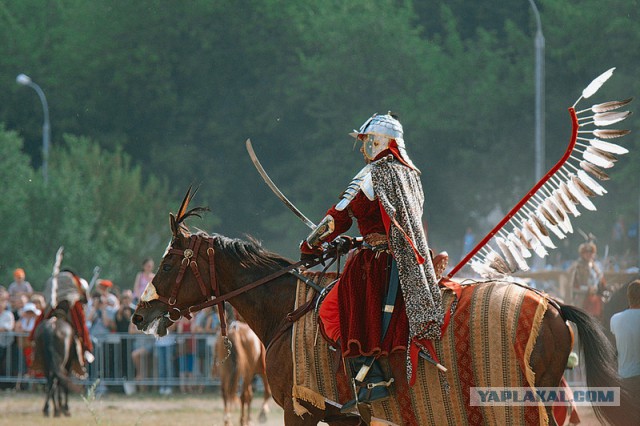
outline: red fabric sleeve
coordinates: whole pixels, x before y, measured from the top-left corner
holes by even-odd
[[[340,235],[346,232],[353,225],[353,220],[349,214],[348,209],[340,210],[342,211],[336,210],[335,205],[327,211],[326,215],[330,215],[334,218],[335,227],[334,231],[328,236],[322,240],[326,242],[330,242]]]

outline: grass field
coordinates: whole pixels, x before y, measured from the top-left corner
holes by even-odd
[[[161,396],[157,393],[129,395],[110,393],[95,399],[89,398],[84,400],[77,394],[69,398],[72,417],[46,418],[41,414],[45,396],[41,393],[29,392],[0,391],[0,425],[21,426],[41,425],[46,426],[132,425],[148,426],[205,425],[212,426],[223,425],[223,404],[219,393]],[[283,425],[283,410],[271,401],[267,422],[261,425],[271,426]],[[599,425],[590,407],[578,407],[581,418],[581,426]],[[260,425],[257,420],[262,399],[262,395],[257,395],[252,404],[252,425]],[[231,418],[234,425],[238,425],[240,416],[239,407],[235,406]]]
[[[44,394],[29,392],[0,391],[0,425],[22,426],[43,425],[77,426],[96,425],[126,425],[155,426],[188,424],[189,425],[223,425],[223,404],[219,393],[161,396],[157,394],[136,394],[128,397],[123,394],[107,394],[99,398],[83,400],[80,396],[72,395],[69,402],[72,417],[45,418],[42,413]],[[267,423],[262,424],[269,426],[283,425],[283,411],[271,400]],[[254,426],[259,424],[257,420],[263,396],[257,395],[252,404],[252,418]],[[240,413],[239,407],[235,407],[231,418],[234,424],[239,424]]]

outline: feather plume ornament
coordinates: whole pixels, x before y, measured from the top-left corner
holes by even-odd
[[[613,162],[595,152],[591,146],[581,153],[584,160],[596,166],[606,169],[612,168],[615,164]]]
[[[589,142],[591,146],[601,151],[607,152],[613,154],[623,155],[629,152],[627,149],[619,145],[608,142],[602,141],[598,139],[590,139]]]
[[[589,109],[578,112],[578,114],[590,110],[595,113],[602,113],[615,110],[625,106],[629,104],[633,99],[633,97],[620,101],[610,101],[594,105]]]
[[[623,112],[613,112],[597,113],[590,117],[585,117],[587,120],[591,118],[594,125],[601,127],[608,126],[622,121],[632,114],[630,111],[625,111]],[[584,124],[588,124],[588,122]]]
[[[596,211],[596,206],[590,198],[605,195],[607,191],[601,182],[609,180],[609,174],[604,171],[615,166],[619,156],[630,152],[626,147],[609,141],[630,134],[629,130],[603,128],[620,123],[632,115],[632,111],[620,110],[630,104],[633,98],[594,103],[589,107],[578,111],[575,107],[582,100],[592,97],[613,75],[615,68],[610,68],[588,84],[576,102],[569,109],[572,127],[569,143],[562,157],[505,216],[448,274],[449,279],[469,262],[475,272],[484,277],[502,277],[528,269],[527,261],[533,253],[542,258],[548,256],[548,250],[555,249],[554,239],[562,239],[574,231],[570,216],[577,217],[581,215],[581,210]],[[489,247],[491,241],[498,251]],[[512,232],[505,231],[508,224]]]
[[[533,251],[541,258],[547,257],[548,253],[540,241],[531,227],[526,221],[523,224],[522,232],[523,236],[530,246]]]
[[[565,213],[562,207],[558,205],[556,201],[554,196],[551,196],[543,202],[546,211],[547,210],[555,220],[557,223],[557,227],[565,234],[572,233],[573,231],[570,221],[568,217]],[[565,238],[564,234],[563,236],[558,238]]]
[[[530,223],[534,225],[533,228],[534,232],[540,241],[547,247],[551,249],[555,249],[556,247],[552,241],[549,236],[549,231],[537,215],[533,214],[529,217]]]
[[[516,263],[515,271],[521,270],[526,271],[530,269],[522,253],[519,248],[514,244],[512,240],[508,238],[504,239],[500,237],[496,237],[496,241],[500,238],[507,249],[508,249]]]
[[[579,188],[582,192],[582,193],[588,197],[595,197],[597,194],[588,187],[578,176],[574,175],[571,178],[574,183],[578,189]]]
[[[604,181],[609,180],[610,178],[608,174],[601,170],[596,166],[586,161],[580,161],[579,166],[585,171],[591,174],[599,179],[599,180]]]
[[[486,259],[490,268],[496,271],[503,276],[510,275],[512,272],[506,260],[495,251],[491,250],[489,254],[487,255]]]
[[[597,92],[601,87],[612,75],[616,67],[613,67],[603,73],[597,77],[584,89],[583,89],[581,98],[587,99]]]
[[[514,248],[515,247],[519,251],[523,259],[526,259],[531,257],[532,256],[530,251],[529,250],[521,240],[521,239],[517,237],[514,233],[508,233],[507,236],[507,241],[511,242]]]
[[[580,204],[588,210],[592,211],[596,211],[597,209],[595,206],[587,197],[576,185],[573,180],[572,180],[567,183],[567,186],[572,195],[578,200]]]
[[[565,234],[562,232],[558,226],[558,223],[553,216],[547,209],[543,204],[536,209],[536,215],[543,224],[547,230],[551,231],[558,239],[562,239],[566,238]]]
[[[506,262],[509,268],[510,274],[519,270],[519,266],[513,254],[507,245],[506,241],[500,237],[495,237],[495,241],[498,247],[503,254],[503,258]]]
[[[592,131],[592,132],[596,137],[604,139],[609,139],[618,138],[629,134],[631,130],[618,130],[610,129],[612,130],[606,129],[597,129]]]
[[[577,173],[579,180],[585,184],[591,190],[596,194],[602,196],[609,192],[586,173],[586,172],[582,170],[578,170]]]
[[[561,205],[565,212],[570,213],[575,217],[580,216],[580,212],[575,206],[575,205],[567,196],[562,190],[563,189],[559,188],[554,192],[554,196],[557,201],[559,205]]]
[[[527,250],[531,250],[532,248],[531,244],[520,229],[516,227],[514,227],[512,233],[521,243],[523,247]]]
[[[618,161],[617,157],[611,153],[592,146],[591,146],[586,149],[586,151],[591,153],[600,157],[612,163],[614,163]]]

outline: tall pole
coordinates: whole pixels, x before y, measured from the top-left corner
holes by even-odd
[[[544,174],[545,146],[544,141],[545,125],[544,118],[545,114],[544,105],[545,101],[544,96],[544,70],[545,66],[544,61],[545,41],[542,29],[540,15],[537,6],[533,0],[529,0],[535,16],[537,28],[534,44],[535,48],[535,178],[536,182],[540,180]]]
[[[16,78],[16,83],[23,85],[28,86],[34,89],[38,95],[42,104],[44,118],[42,136],[43,141],[42,150],[42,171],[45,185],[48,185],[48,161],[50,141],[50,131],[49,112],[48,103],[45,94],[38,84],[32,81],[30,77],[24,74],[19,74]]]
[[[534,42],[535,50],[535,146],[535,161],[534,170],[536,183],[544,176],[545,172],[544,162],[545,158],[545,152],[544,135],[545,131],[544,112],[544,58],[545,40],[542,31],[541,21],[539,12],[534,0],[528,0],[534,13],[537,28]],[[535,269],[544,269],[546,263],[543,258],[536,258]]]

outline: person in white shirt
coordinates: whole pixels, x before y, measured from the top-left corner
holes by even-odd
[[[612,316],[610,323],[610,328],[615,337],[617,351],[618,353],[618,372],[628,385],[640,392],[640,280],[635,280],[628,285],[627,291],[627,295],[629,303],[629,308]]]
[[[8,303],[6,299],[2,298],[0,301],[0,376],[7,375],[7,368],[6,356],[8,351],[9,351],[14,340],[14,336],[7,334],[13,332],[15,324],[15,319],[11,310],[7,309]]]

